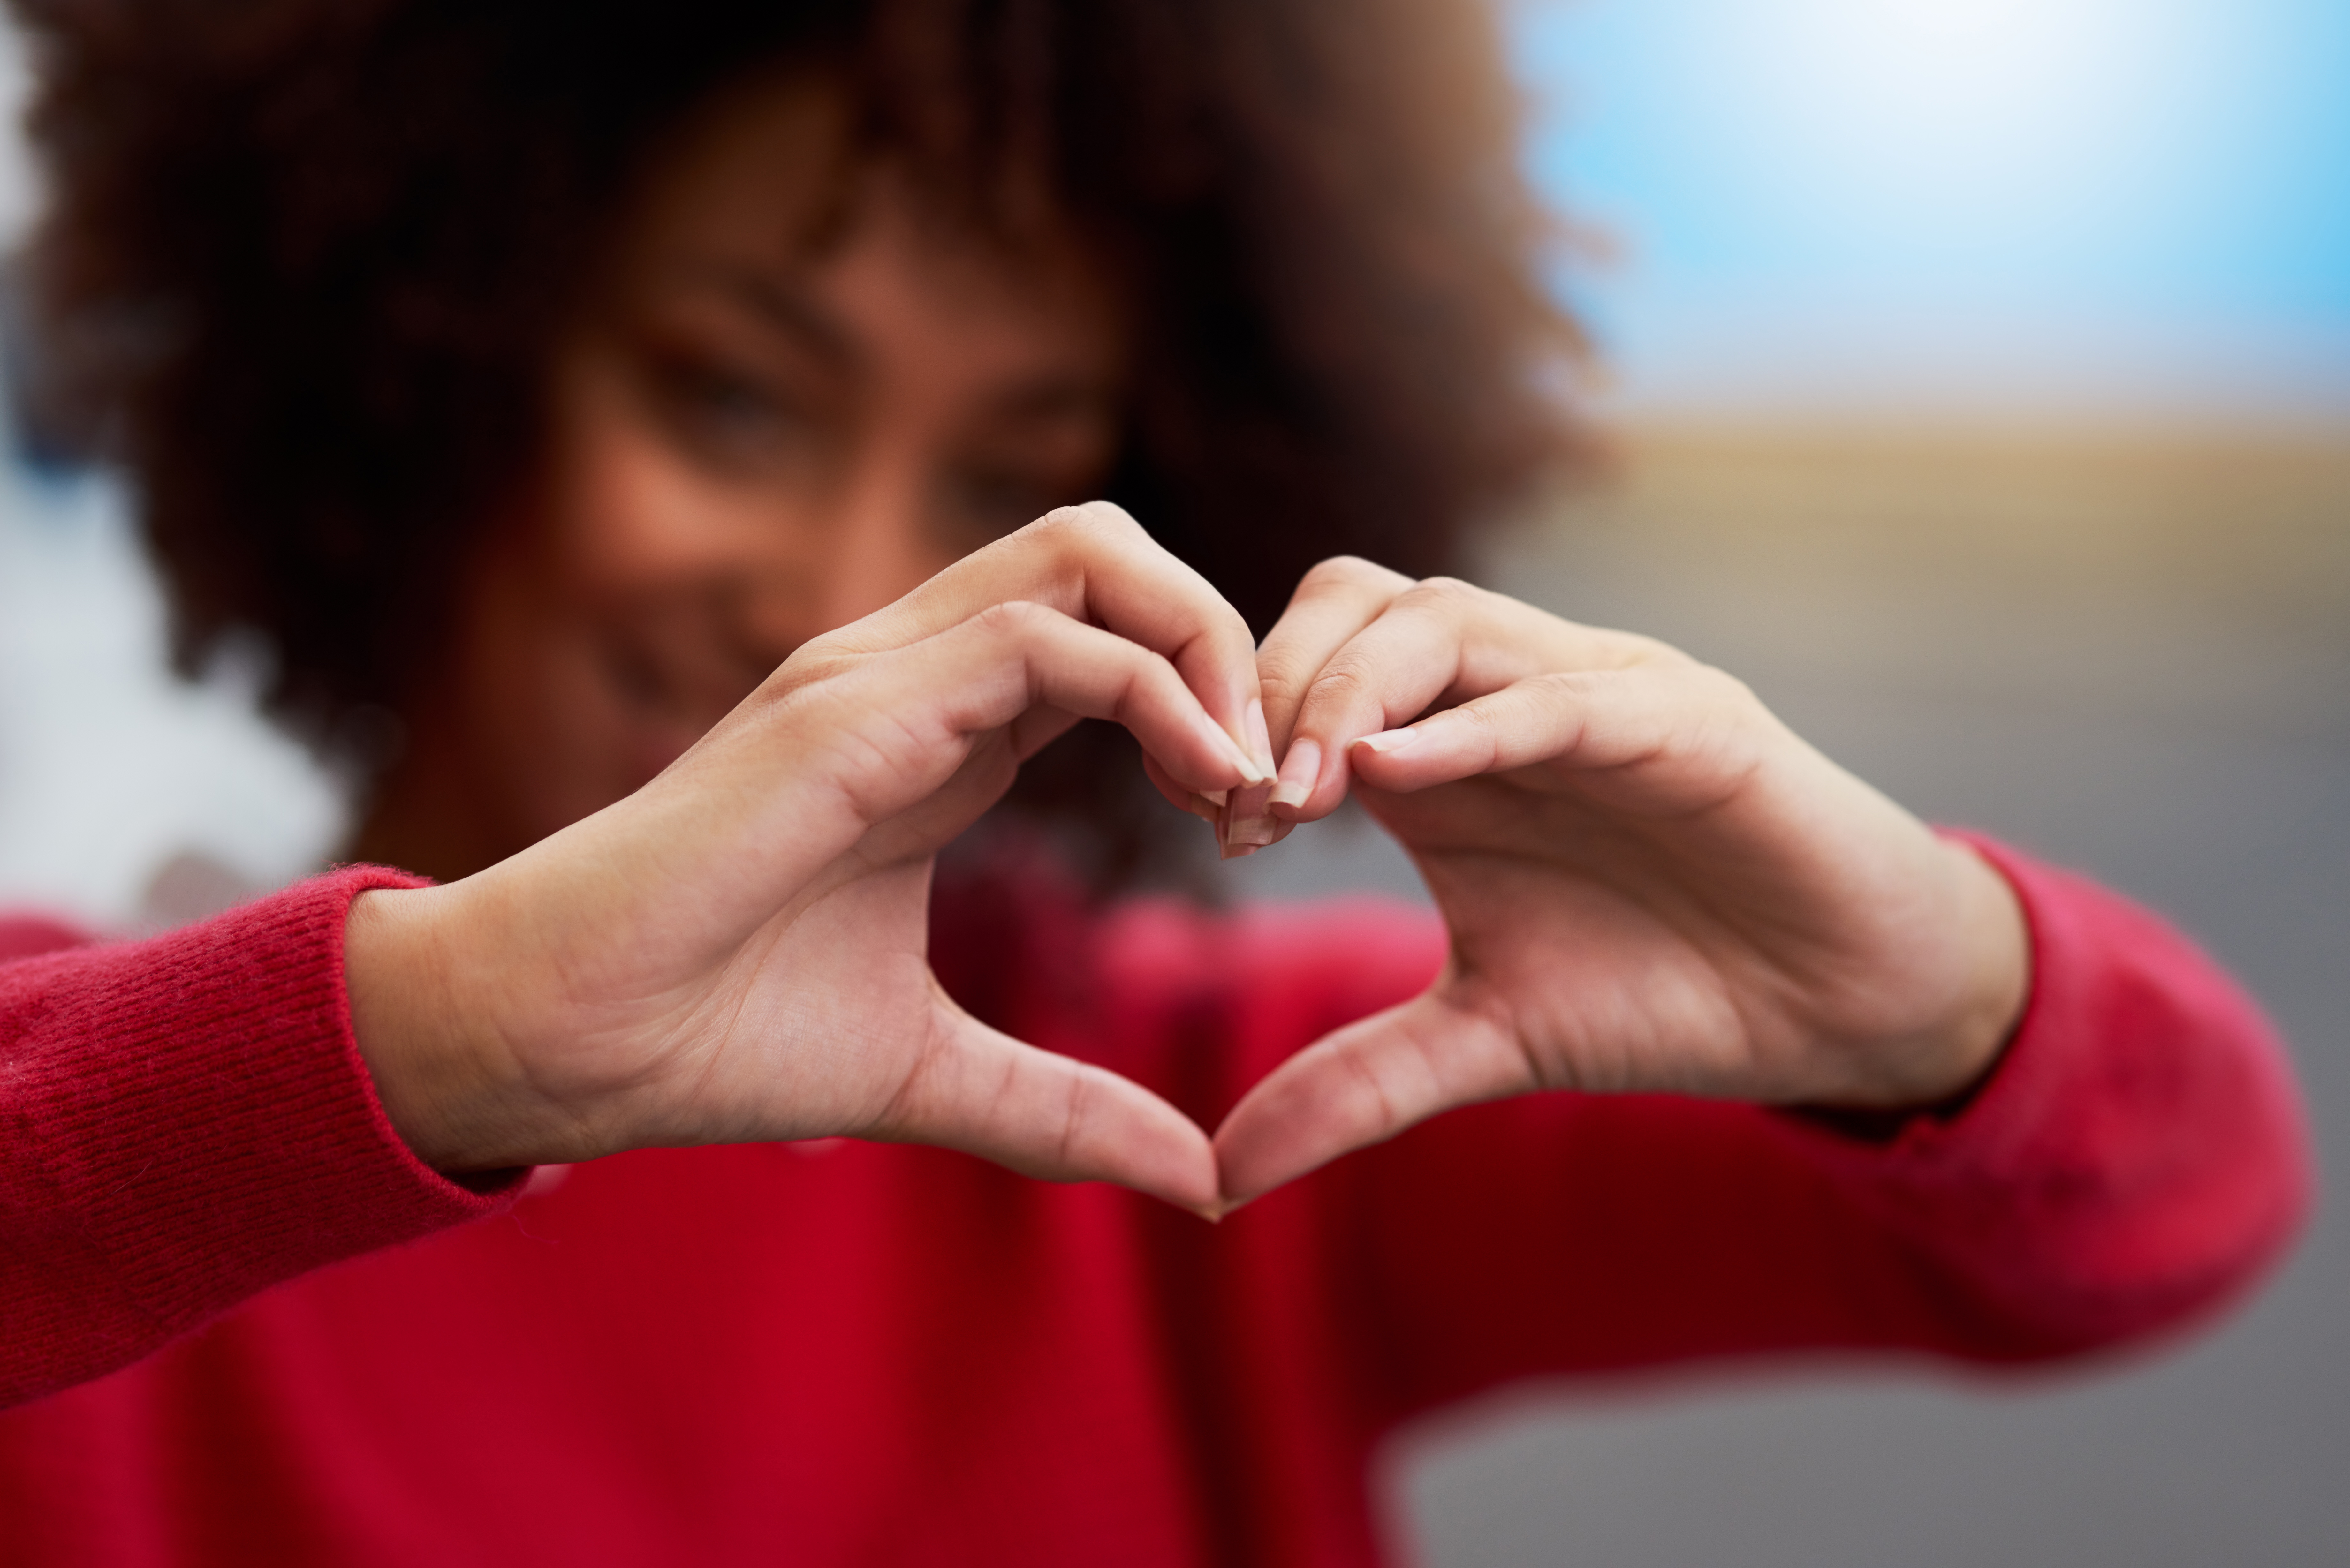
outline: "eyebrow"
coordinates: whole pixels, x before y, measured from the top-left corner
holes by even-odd
[[[681,270],[681,282],[718,294],[839,369],[852,373],[862,367],[863,357],[851,332],[818,303],[756,267],[722,262],[705,262]],[[1120,400],[1115,383],[1053,374],[1016,385],[993,401],[992,413],[1014,419],[1049,418],[1074,411],[1115,410]]]
[[[742,266],[715,263],[697,265],[686,271],[681,281],[727,297],[780,334],[791,338],[816,355],[844,369],[856,369],[861,358],[851,335],[835,317],[812,300],[759,271]]]

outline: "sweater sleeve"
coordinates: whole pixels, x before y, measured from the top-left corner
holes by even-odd
[[[275,1282],[497,1210],[519,1181],[518,1174],[479,1191],[451,1183],[418,1162],[385,1120],[353,1040],[342,971],[344,920],[351,899],[369,888],[418,886],[402,873],[359,867],[317,878],[213,919],[145,941],[77,947],[0,964],[0,1407],[94,1377],[135,1360]]]
[[[1758,1353],[1892,1350],[2008,1364],[2113,1345],[2196,1320],[2244,1291],[2288,1246],[2311,1199],[2313,1164],[2296,1092],[2280,1044],[2255,1006],[2208,958],[2151,914],[2090,883],[1989,843],[1977,846],[2019,890],[2033,934],[2035,988],[2024,1019],[1989,1083],[1959,1114],[1912,1118],[1885,1141],[1861,1141],[1800,1116],[1750,1106],[1660,1096],[1541,1096],[1455,1111],[1309,1178],[1287,1209],[1263,1217],[1263,1269],[1313,1276],[1290,1282],[1306,1320],[1336,1326],[1314,1350],[1374,1427],[1527,1375],[1606,1372]]]

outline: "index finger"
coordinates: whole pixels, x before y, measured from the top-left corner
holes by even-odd
[[[1323,663],[1300,701],[1280,780],[1268,800],[1294,820],[1312,820],[1337,807],[1354,771],[1349,749],[1409,722],[1437,703],[1450,708],[1542,673],[1617,668],[1647,659],[1660,646],[1638,638],[1566,621],[1504,596],[1455,579],[1433,578],[1414,585],[1389,599],[1376,616]],[[1388,749],[1373,740],[1374,752]]]
[[[1243,793],[1236,808],[1248,814],[1222,824],[1228,842],[1259,845],[1276,842],[1301,815],[1325,771],[1322,743],[1315,736],[1293,734],[1305,698],[1334,655],[1381,615],[1396,598],[1414,587],[1412,578],[1358,557],[1342,556],[1324,560],[1305,574],[1283,615],[1258,649],[1257,660],[1271,746],[1281,771],[1273,788]]]
[[[1207,711],[1270,779],[1274,767],[1266,747],[1252,734],[1251,708],[1260,698],[1254,642],[1242,616],[1205,578],[1159,544],[1122,508],[1107,501],[1096,501],[1056,510],[956,563],[895,603],[819,641],[848,652],[872,652],[910,645],[1006,601],[1035,602],[1120,636],[1168,659]]]

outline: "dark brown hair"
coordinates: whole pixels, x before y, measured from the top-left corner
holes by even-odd
[[[1517,171],[1517,110],[1488,13],[1467,0],[14,0],[40,74],[31,124],[53,196],[30,256],[34,358],[53,412],[127,468],[170,593],[183,665],[243,627],[266,633],[279,654],[272,710],[315,741],[355,704],[397,705],[434,639],[470,540],[532,460],[542,367],[630,175],[667,129],[747,71],[804,58],[847,87],[862,141],[983,223],[1003,192],[1037,179],[1135,306],[1139,395],[1114,493],[1263,628],[1314,559],[1352,551],[1420,576],[1444,567],[1461,524],[1509,498],[1565,448],[1568,428],[1554,390],[1581,343],[1542,285],[1545,226]]]

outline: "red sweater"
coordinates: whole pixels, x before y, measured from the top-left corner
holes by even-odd
[[[1554,1095],[1457,1111],[1270,1196],[1217,1228],[1111,1188],[1041,1186],[955,1153],[845,1142],[637,1153],[476,1194],[421,1168],[387,1128],[351,1041],[338,964],[348,899],[395,874],[348,870],[151,942],[68,949],[0,966],[0,1560],[11,1563],[1169,1563],[1364,1564],[1378,1558],[1366,1461],[1399,1421],[1510,1380],[1815,1348],[2018,1362],[2109,1345],[2189,1320],[2243,1288],[2288,1241],[2310,1190],[2306,1145],[2283,1059],[2254,1008],[2209,961],[2152,917],[2080,880],[1993,849],[2027,904],[2038,967],[2030,1014],[1989,1085],[1962,1113],[1867,1143],[1801,1118],[1734,1104]],[[1210,1122],[1284,1053],[1426,982],[1443,939],[1426,914],[1366,902],[1214,916],[1149,901],[1097,918],[1038,895],[941,901],[941,977],[992,1021],[1130,1074]],[[69,939],[23,926],[0,933],[22,953]]]

